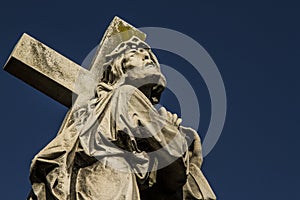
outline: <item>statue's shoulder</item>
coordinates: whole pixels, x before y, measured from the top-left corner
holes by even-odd
[[[128,91],[129,92],[134,91],[139,89],[131,85],[123,84],[125,85],[122,85],[115,89],[115,92],[127,92]]]

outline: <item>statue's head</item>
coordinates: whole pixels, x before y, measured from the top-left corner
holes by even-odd
[[[136,37],[132,37],[130,40],[123,42],[116,47],[111,53],[106,56],[107,61],[104,67],[105,67],[102,79],[100,80],[108,84],[115,85],[129,84],[138,88],[150,99],[153,104],[158,103],[160,98],[161,93],[166,86],[166,82],[165,78],[161,72],[159,63],[156,57],[151,50],[151,48],[147,44]]]

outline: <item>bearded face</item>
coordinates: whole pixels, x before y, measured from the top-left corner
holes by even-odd
[[[161,93],[166,86],[166,82],[165,78],[161,72],[159,64],[156,61],[154,54],[148,49],[138,48],[136,49],[131,49],[126,51],[122,63],[122,68],[124,72],[125,76],[125,83],[132,85],[140,89],[150,100],[153,104],[157,104],[159,101]]]

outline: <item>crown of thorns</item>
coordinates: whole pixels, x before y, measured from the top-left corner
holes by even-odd
[[[137,49],[142,48],[142,49],[151,50],[150,46],[138,38],[139,37],[134,36],[130,39],[119,44],[110,54],[106,55],[107,62],[115,58],[123,53],[127,50],[133,49]]]

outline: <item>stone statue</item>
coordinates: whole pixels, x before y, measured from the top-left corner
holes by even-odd
[[[181,120],[176,114],[172,114],[163,107],[158,110],[153,106],[160,101],[160,96],[166,85],[166,81],[160,70],[159,63],[148,45],[137,37],[132,38],[119,44],[113,51],[106,56],[106,62],[103,67],[103,73],[100,81],[95,89],[95,97],[72,111],[70,119],[66,123],[66,128],[59,134],[42,150],[33,159],[30,171],[30,180],[33,186],[28,199],[33,200],[37,199],[44,200],[58,199],[63,200],[111,200],[168,199],[172,200],[181,199],[216,199],[214,194],[200,169],[202,161],[200,138],[194,129],[181,126]]]

